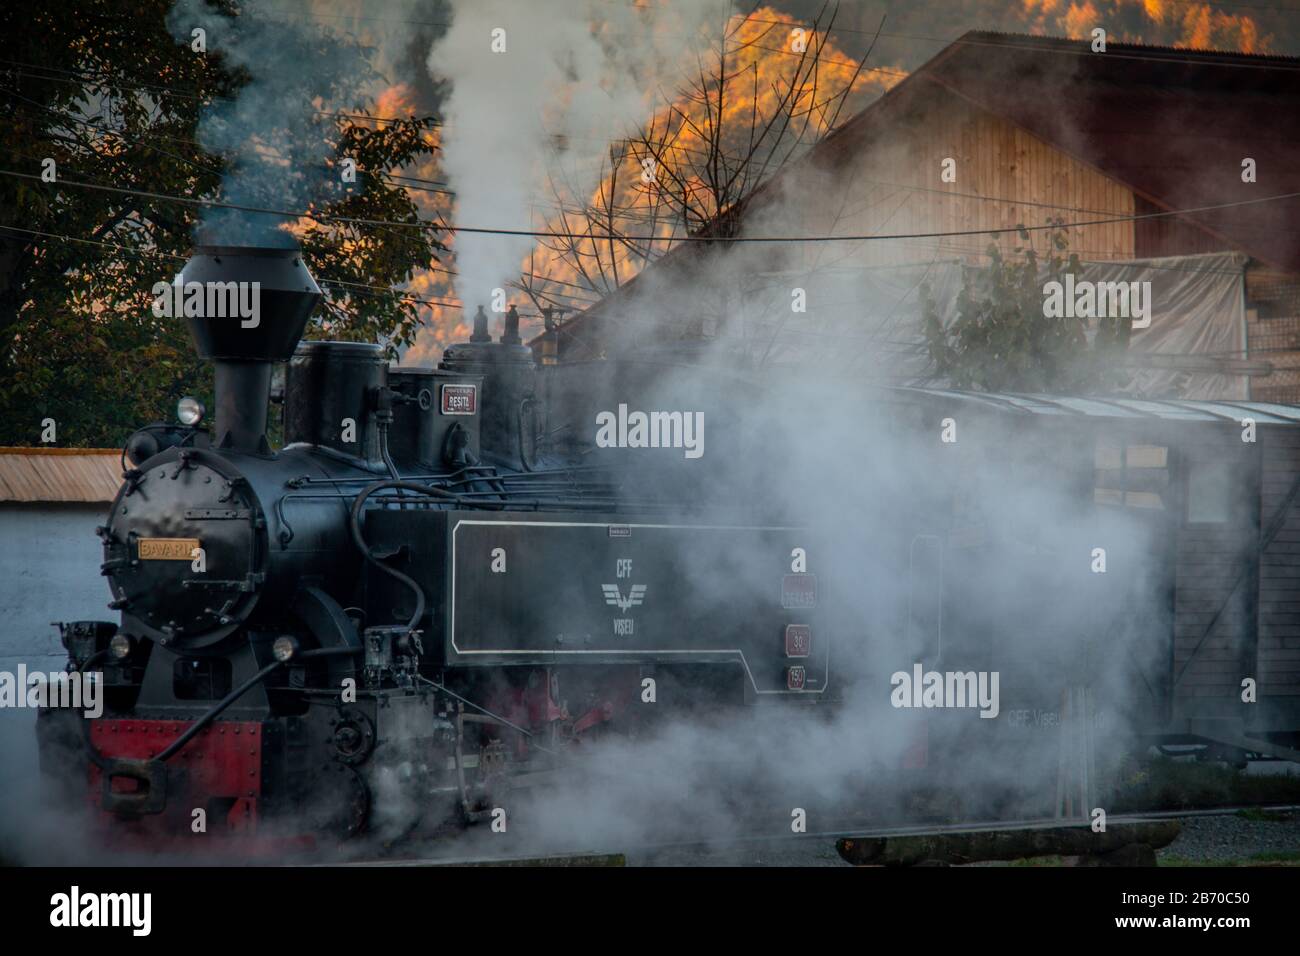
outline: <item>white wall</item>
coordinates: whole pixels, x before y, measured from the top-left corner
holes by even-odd
[[[101,545],[93,530],[105,521],[108,505],[17,505],[0,503],[0,670],[15,673],[20,662],[30,670],[61,671],[67,659],[57,631],[49,622],[89,619],[117,620],[119,615],[106,607],[111,597],[106,579],[100,575]],[[27,818],[15,811],[32,800],[36,760],[34,712],[25,708],[0,708],[0,857],[4,856],[6,837],[4,822]]]
[[[50,626],[50,621],[91,619],[116,620],[118,615],[106,607],[111,597],[106,579],[99,574],[103,553],[94,528],[106,521],[107,505],[22,505],[0,504],[0,668],[10,669],[17,660],[31,661],[50,656],[64,657],[57,629]]]

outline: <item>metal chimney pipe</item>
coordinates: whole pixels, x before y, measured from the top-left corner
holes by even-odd
[[[221,448],[264,455],[271,451],[266,435],[271,378],[273,366],[271,362],[219,360],[215,362],[215,386],[216,406],[214,416],[214,444]]]
[[[173,282],[182,286],[181,295],[188,298],[198,285],[202,304],[198,310],[187,308],[186,321],[200,357],[214,362],[216,400],[214,446],[233,451],[261,455],[271,454],[266,432],[272,364],[289,360],[322,293],[303,263],[298,248],[200,246]],[[231,309],[234,302],[253,307],[249,316]]]

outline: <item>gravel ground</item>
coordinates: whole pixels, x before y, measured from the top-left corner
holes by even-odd
[[[834,839],[810,837],[806,839],[791,839],[774,842],[708,847],[697,846],[630,852],[626,855],[627,866],[693,866],[797,867],[814,866],[847,866],[836,851]]]
[[[1300,813],[1268,814],[1269,819],[1250,819],[1231,815],[1183,819],[1181,833],[1169,846],[1157,852],[1157,858],[1163,863],[1181,861],[1196,863],[1227,861],[1248,861],[1259,854],[1280,853],[1300,854]]]

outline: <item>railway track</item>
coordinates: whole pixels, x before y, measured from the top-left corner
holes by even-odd
[[[351,860],[342,865],[368,867],[479,866],[622,866],[659,856],[688,853],[716,853],[748,847],[774,848],[810,841],[863,841],[1058,830],[1090,830],[1090,821],[1081,819],[1040,818],[956,824],[922,824],[887,826],[864,826],[845,820],[845,825],[804,833],[760,834],[712,839],[625,843],[619,846],[553,847],[529,853],[490,853],[454,852],[461,845],[459,840],[449,841],[446,854]],[[1300,803],[1274,803],[1107,815],[1107,828],[1142,826],[1195,818],[1233,815],[1245,811],[1300,812]]]

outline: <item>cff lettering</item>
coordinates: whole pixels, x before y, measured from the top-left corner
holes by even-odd
[[[628,637],[634,634],[634,621],[631,617],[613,618],[613,634],[618,637]],[[632,560],[625,558],[616,559],[616,579],[623,580],[630,578],[632,571]],[[630,600],[627,606],[631,606]]]

